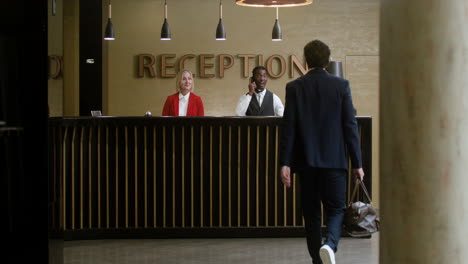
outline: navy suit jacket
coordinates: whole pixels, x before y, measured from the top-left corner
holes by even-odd
[[[333,168],[348,169],[348,152],[350,157],[353,168],[362,168],[362,163],[358,132],[357,121],[355,117],[355,110],[353,106],[349,81],[328,73],[323,69],[312,69],[305,75],[287,84],[285,108],[282,124],[280,144],[280,166],[290,166],[293,172],[306,167]]]

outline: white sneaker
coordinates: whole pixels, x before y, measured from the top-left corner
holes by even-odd
[[[335,255],[333,250],[328,245],[324,245],[320,248],[319,253],[320,257],[323,263],[324,264],[336,264],[335,259]]]

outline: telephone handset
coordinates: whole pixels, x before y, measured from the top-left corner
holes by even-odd
[[[255,93],[259,93],[263,91],[262,90],[257,88],[256,85],[256,84],[254,80],[253,76],[251,77],[250,78],[250,83],[253,83],[255,86],[255,90],[254,88],[255,92]]]

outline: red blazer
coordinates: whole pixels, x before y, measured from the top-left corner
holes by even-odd
[[[204,116],[204,109],[201,97],[197,96],[192,92],[191,91],[187,108],[187,112],[186,116]],[[168,96],[165,103],[162,114],[162,116],[178,116],[179,114],[179,93],[175,93],[175,94]]]

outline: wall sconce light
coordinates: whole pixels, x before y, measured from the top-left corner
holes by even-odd
[[[344,78],[342,62],[336,61],[330,61],[327,67],[326,66],[326,71],[329,72],[329,73],[339,77]]]
[[[115,36],[114,27],[111,20],[111,1],[109,0],[108,11],[108,20],[105,31],[104,40],[115,40]]]
[[[262,7],[281,7],[300,6],[312,4],[313,0],[236,0],[236,4],[245,6]]]
[[[56,0],[52,0],[52,16],[55,16],[56,14]]]
[[[164,7],[164,20],[161,31],[161,35],[160,39],[163,40],[171,40],[171,33],[169,25],[167,21],[167,5],[166,0],[165,0]]]
[[[276,9],[276,18],[272,33],[272,41],[281,41],[282,39],[282,33],[278,18],[279,18],[279,11],[277,6]]]
[[[224,26],[222,20],[222,4],[221,0],[220,0],[219,11],[219,22],[217,26],[216,33],[216,40],[226,40],[226,34]]]

